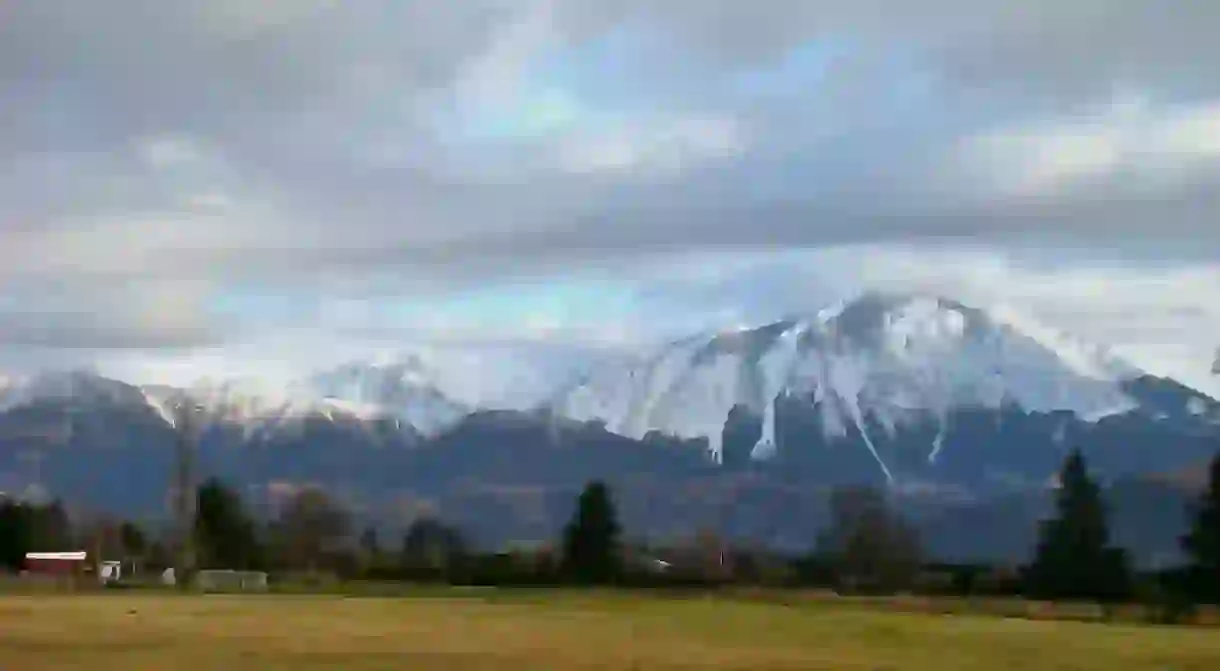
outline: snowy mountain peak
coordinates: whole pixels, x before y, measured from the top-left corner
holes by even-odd
[[[121,382],[103,377],[92,371],[81,369],[53,371],[26,377],[6,377],[0,388],[0,410],[11,408],[45,399],[68,401],[77,406],[98,405],[119,405],[138,401],[141,395],[135,387]]]
[[[0,411],[41,398],[70,399],[75,406],[129,404],[172,424],[176,409],[188,404],[199,409],[201,421],[240,425],[253,432],[300,426],[317,417],[335,423],[390,420],[401,429],[428,436],[443,432],[477,410],[547,411],[550,415],[578,421],[600,420],[613,432],[639,439],[654,431],[690,439],[706,439],[713,457],[722,458],[722,435],[731,412],[738,407],[761,421],[761,435],[752,452],[761,459],[777,451],[776,400],[805,405],[816,427],[830,442],[849,435],[868,446],[882,471],[890,471],[874,447],[875,434],[912,426],[945,428],[956,411],[1015,409],[1042,414],[1066,410],[1088,423],[1137,409],[1146,416],[1220,417],[1220,406],[1186,388],[1156,382],[1133,384],[1148,375],[1107,350],[1047,327],[1017,311],[1002,307],[978,308],[938,296],[870,292],[826,308],[759,325],[701,333],[626,357],[608,356],[572,381],[575,368],[562,368],[559,355],[505,358],[493,352],[451,358],[400,354],[370,362],[354,361],[287,381],[252,379],[205,379],[185,388],[129,385],[86,372],[57,373],[0,382]],[[928,460],[936,460],[942,441],[928,437]]]
[[[891,428],[908,421],[945,416],[952,408],[1017,406],[1031,412],[1070,411],[1091,421],[1135,408],[1135,402],[1123,391],[1121,382],[1140,373],[1103,349],[1082,344],[1009,310],[982,310],[936,296],[869,293],[804,318],[788,319],[747,330],[673,342],[625,369],[613,366],[597,372],[561,396],[554,410],[575,418],[604,420],[611,430],[637,438],[655,430],[686,438],[706,438],[713,456],[720,457],[722,429],[733,407],[742,405],[763,417],[763,435],[754,452],[759,457],[775,450],[774,402],[781,394],[809,402],[820,414],[825,432],[837,436],[858,429],[868,441],[868,426],[875,422]]]
[[[984,313],[966,307],[958,302],[932,295],[868,292],[849,302],[842,303],[819,313],[822,321],[843,337],[866,338],[877,335],[898,324],[948,327],[953,334],[960,336],[966,328],[968,321],[985,321]]]
[[[1143,372],[1115,356],[1104,347],[1085,342],[1049,327],[1008,306],[996,306],[985,309],[969,307],[955,300],[929,295],[869,292],[855,300],[819,314],[829,336],[840,346],[886,349],[894,352],[952,347],[968,342],[983,342],[1002,334],[1007,338],[1028,340],[1055,354],[1062,362],[1083,377],[1112,380],[1136,376]]]
[[[253,379],[204,380],[184,390],[144,388],[150,403],[164,409],[170,396],[198,404],[208,419],[253,426],[265,426],[317,415],[334,422],[340,415],[366,421],[381,419],[394,420],[426,435],[443,430],[467,414],[469,409],[445,396],[437,387],[423,363],[414,357],[382,364],[349,363],[282,384]]]
[[[389,419],[424,436],[444,430],[468,414],[471,408],[450,399],[438,389],[422,362],[409,358],[384,365],[350,364],[285,383],[255,378],[201,379],[184,388],[161,385],[134,386],[87,371],[49,372],[23,379],[6,378],[0,389],[0,412],[42,401],[64,402],[83,410],[119,407],[150,411],[170,426],[176,426],[181,408],[190,408],[199,427],[219,423],[242,426],[250,434],[298,423],[305,418],[318,417],[334,422],[346,417],[358,421]]]
[[[328,371],[313,374],[300,383],[300,388],[350,412],[396,418],[406,422],[423,434],[436,433],[454,424],[473,409],[451,398],[442,392],[435,376],[418,357],[408,357],[400,361],[381,364],[349,363]]]

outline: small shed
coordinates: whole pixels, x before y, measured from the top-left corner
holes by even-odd
[[[99,578],[103,583],[107,583],[117,581],[122,578],[122,562],[115,560],[105,560],[100,562],[99,567]]]
[[[206,592],[263,592],[268,590],[268,574],[260,571],[215,570],[200,570],[195,577],[195,582],[198,588]]]

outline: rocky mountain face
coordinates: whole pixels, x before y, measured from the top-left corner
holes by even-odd
[[[486,543],[551,537],[566,516],[581,484],[595,476],[613,484],[629,530],[652,536],[687,535],[703,527],[742,539],[799,549],[809,544],[822,520],[826,491],[835,485],[867,482],[888,488],[919,523],[934,550],[953,556],[1015,557],[1027,550],[1057,469],[1069,448],[1081,448],[1114,497],[1116,533],[1149,562],[1172,552],[1183,514],[1185,487],[1153,475],[1195,468],[1220,448],[1220,403],[1172,380],[1153,377],[1105,351],[1002,311],[977,309],[936,297],[868,294],[853,302],[750,329],[701,334],[564,378],[544,400],[510,408],[477,406],[456,398],[422,361],[409,357],[386,364],[355,363],[276,386],[255,380],[203,383],[187,389],[136,386],[86,373],[57,373],[0,383],[0,489],[18,494],[34,486],[82,504],[143,516],[164,514],[177,412],[193,412],[201,473],[220,475],[244,488],[253,501],[270,505],[279,491],[304,483],[322,484],[371,517],[398,520],[428,509],[438,512]]]

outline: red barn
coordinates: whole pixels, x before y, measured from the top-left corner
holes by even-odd
[[[87,552],[83,551],[74,552],[30,552],[25,555],[25,568],[30,574],[55,576],[80,576],[89,569]]]

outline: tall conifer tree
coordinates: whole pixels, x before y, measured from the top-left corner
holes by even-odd
[[[587,485],[578,499],[576,511],[564,531],[563,546],[563,567],[569,579],[585,584],[605,584],[613,582],[621,573],[620,536],[621,530],[614,505],[608,488],[603,482],[595,481]]]
[[[1193,518],[1190,530],[1182,539],[1182,547],[1188,558],[1188,587],[1193,600],[1205,603],[1220,603],[1220,453],[1211,462],[1207,487],[1192,510]]]
[[[1108,602],[1124,598],[1130,590],[1129,570],[1125,551],[1110,545],[1106,511],[1099,486],[1090,478],[1083,455],[1077,449],[1067,457],[1060,475],[1060,485],[1056,498],[1056,516],[1042,522],[1039,542],[1027,574],[1027,592],[1031,597],[1055,600],[1082,600]]]

